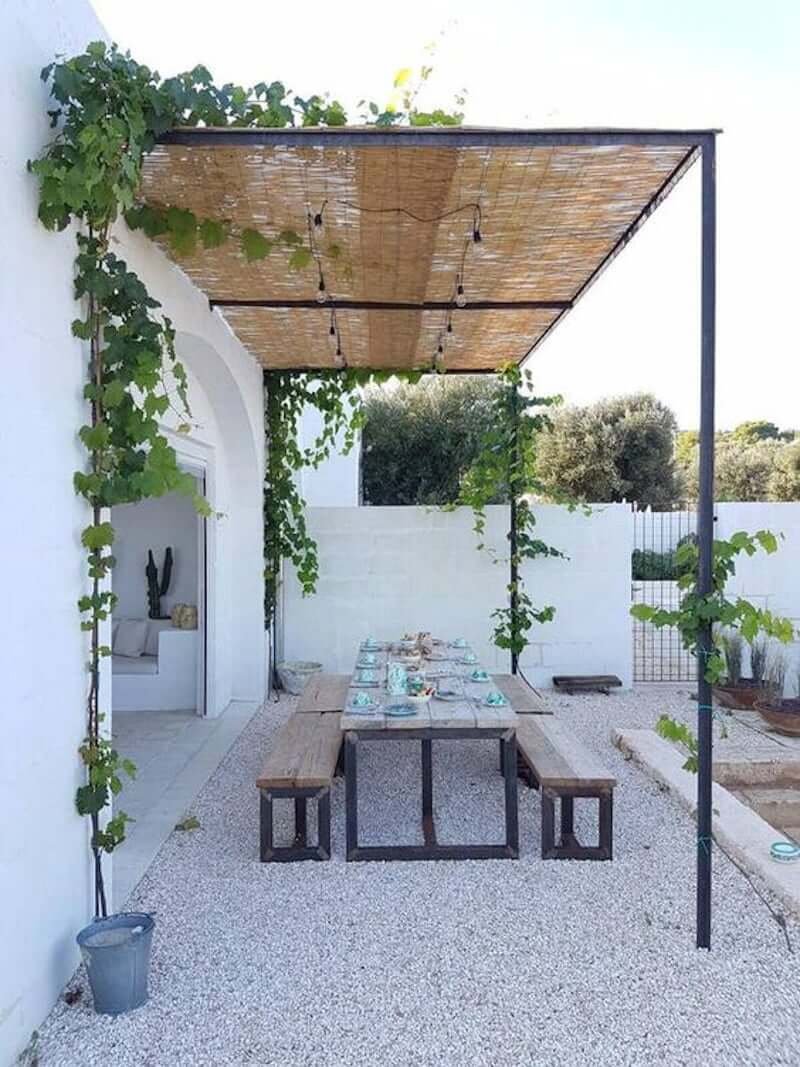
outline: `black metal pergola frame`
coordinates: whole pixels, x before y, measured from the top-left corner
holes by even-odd
[[[716,314],[716,140],[717,130],[597,129],[555,129],[543,130],[449,127],[439,128],[395,127],[387,129],[318,127],[277,129],[214,127],[169,130],[158,139],[160,144],[188,146],[311,147],[416,147],[455,148],[518,147],[611,147],[630,146],[683,147],[687,149],[676,167],[569,301],[543,302],[527,301],[525,307],[551,308],[560,312],[519,362],[524,363],[616,257],[699,155],[701,164],[701,325],[698,532],[699,554],[698,591],[701,596],[712,592],[714,499],[715,322]],[[712,750],[712,693],[704,671],[713,644],[710,623],[699,632],[698,663],[698,728],[696,946],[710,949],[711,935]],[[325,306],[359,309],[443,310],[452,305],[416,305],[332,300]],[[318,307],[317,301],[241,301],[210,298],[211,307]],[[490,301],[472,308],[498,311],[523,306],[514,302]],[[513,549],[515,533],[515,500],[511,499],[511,536]],[[315,373],[313,368],[280,368],[282,373]],[[512,587],[515,578],[512,562]]]

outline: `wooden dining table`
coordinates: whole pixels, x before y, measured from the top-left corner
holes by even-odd
[[[444,700],[434,695],[428,704],[415,705],[413,714],[394,716],[386,708],[407,704],[405,696],[391,696],[387,690],[387,666],[404,654],[388,643],[374,649],[360,648],[340,724],[344,737],[344,761],[346,800],[346,857],[348,861],[380,860],[489,859],[517,858],[519,854],[516,732],[518,717],[508,700],[501,707],[487,702],[488,693],[498,690],[487,671],[486,681],[472,681],[472,672],[483,669],[478,661],[466,662],[472,652],[471,647],[442,643],[434,646],[429,657],[423,657],[419,668],[428,684],[454,690],[456,695]],[[505,840],[499,843],[477,844],[444,844],[437,841],[434,813],[433,742],[448,742],[474,739],[499,744],[500,772],[503,776]],[[364,844],[359,842],[358,809],[358,760],[360,744],[374,741],[421,742],[421,844]],[[353,705],[358,693],[369,694],[376,706],[368,710]],[[362,667],[375,675],[373,685],[366,685],[355,680]],[[371,656],[375,662],[364,665],[363,656]]]

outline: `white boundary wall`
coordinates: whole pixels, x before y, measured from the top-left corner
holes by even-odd
[[[3,386],[0,392],[0,549],[5,565],[5,603],[0,638],[3,689],[0,704],[0,1065],[11,1064],[55,1001],[79,958],[74,936],[92,914],[87,822],[74,812],[74,793],[82,778],[77,750],[84,733],[87,647],[79,630],[76,603],[85,588],[85,559],[79,533],[88,520],[88,511],[73,491],[72,474],[85,462],[76,433],[87,412],[81,393],[87,360],[83,344],[70,335],[70,322],[81,313],[72,296],[74,233],[48,234],[37,220],[36,184],[25,165],[52,137],[46,111],[51,104],[38,72],[58,54],[73,54],[105,34],[86,0],[29,0],[3,5],[0,59],[4,89],[0,104],[0,348],[3,359]],[[260,370],[191,282],[151,242],[120,227],[115,251],[130,262],[176,324],[180,354],[187,364],[196,425],[189,438],[175,438],[184,460],[205,468],[210,500],[225,518],[209,523],[209,572],[217,582],[209,609],[209,713],[219,713],[231,699],[258,700],[264,692],[266,642],[263,628],[262,531],[263,412]]]
[[[320,660],[328,671],[350,671],[358,641],[369,633],[383,639],[423,628],[445,637],[464,636],[472,643],[482,660],[499,671],[509,671],[509,656],[492,645],[490,611],[507,603],[508,565],[493,562],[489,551],[478,552],[469,509],[447,512],[414,507],[311,508],[308,515],[310,532],[319,541],[320,577],[316,595],[304,599],[292,570],[288,566],[283,603],[284,646],[286,659]],[[536,685],[549,686],[554,673],[615,673],[626,687],[632,685],[632,631],[630,618],[632,514],[628,504],[595,505],[590,516],[552,505],[536,506],[538,536],[567,554],[568,559],[540,559],[526,565],[524,577],[535,605],[553,604],[557,610],[554,622],[532,629],[532,642],[521,662],[528,678]],[[508,507],[488,508],[486,545],[501,554],[507,551]]]
[[[796,633],[800,628],[800,502],[731,502],[716,504],[715,538],[726,539],[738,531],[753,533],[765,529],[782,536],[777,553],[768,555],[760,551],[751,557],[740,555],[736,562],[736,574],[728,585],[728,594],[743,597],[758,606],[787,617],[794,623]],[[796,642],[784,650],[788,666],[786,689],[787,695],[794,695],[800,663],[800,643]]]

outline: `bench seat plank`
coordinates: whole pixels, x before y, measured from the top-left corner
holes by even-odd
[[[304,713],[319,713],[340,712],[344,710],[348,689],[351,684],[350,676],[322,673],[311,677],[307,683],[298,701],[297,712]]]
[[[517,741],[520,752],[533,769],[541,785],[546,788],[587,788],[612,789],[616,784],[616,780],[595,756],[582,743],[571,737],[561,725],[553,720],[528,717],[520,720],[517,729]]]
[[[328,785],[333,775],[341,741],[338,714],[309,713],[300,715],[295,713],[279,730],[261,773],[256,782],[257,788],[313,788]]]
[[[313,733],[302,760],[295,781],[296,786],[308,788],[325,786],[330,784],[334,774],[343,740],[343,735],[340,725],[341,713],[328,713],[319,715],[319,723]]]
[[[509,701],[514,711],[518,714],[548,714],[549,710],[538,693],[517,676],[509,674],[494,674],[493,682]]]

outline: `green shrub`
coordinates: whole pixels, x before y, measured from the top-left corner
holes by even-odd
[[[632,576],[634,580],[643,581],[670,581],[677,580],[678,573],[673,552],[661,552],[645,549],[634,549],[632,556]]]

